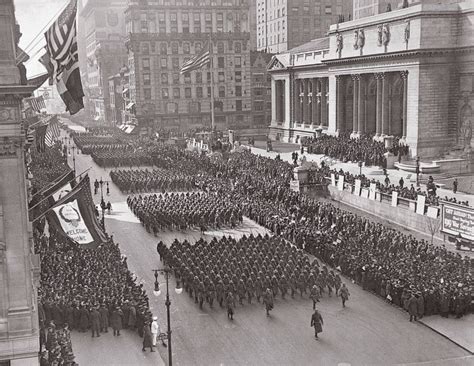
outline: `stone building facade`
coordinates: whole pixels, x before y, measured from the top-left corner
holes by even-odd
[[[256,8],[255,14],[256,18],[256,29],[251,30],[256,33],[257,50],[272,53],[281,53],[310,41],[310,40],[326,36],[327,31],[330,25],[341,21],[343,16],[347,21],[351,17],[352,11],[352,0],[283,0],[279,1],[271,0],[254,0],[252,6]]]
[[[148,0],[146,4],[140,1],[132,0],[126,10],[126,22],[128,57],[128,66],[130,70],[130,98],[135,109],[135,120],[141,127],[156,128],[179,129],[183,130],[211,125],[210,88],[211,70],[205,67],[200,70],[181,75],[180,69],[184,62],[197,54],[211,42],[214,88],[214,96],[215,124],[218,129],[237,129],[251,124],[250,65],[250,40],[248,2],[240,0],[231,0],[216,2],[207,0],[185,3],[178,1]]]
[[[108,88],[108,78],[116,73],[121,67],[127,63],[127,51],[125,45],[125,22],[124,11],[126,7],[126,0],[89,0],[81,10],[79,22],[79,44],[86,49],[80,53],[81,65],[85,66],[84,90],[86,95],[85,102],[86,111],[93,120],[110,124],[113,119],[110,103]]]
[[[421,4],[331,26],[328,39],[316,40],[284,54],[275,56],[269,66],[272,77],[272,100],[273,104],[271,134],[288,141],[296,141],[299,137],[313,135],[317,127],[321,127],[325,133],[334,134],[346,131],[356,137],[360,134],[373,134],[378,138],[391,135],[398,135],[409,145],[412,156],[435,157],[455,148],[467,151],[474,146],[472,137],[474,97],[474,48],[473,39],[474,1],[468,1],[457,4]]]
[[[258,52],[251,52],[251,99],[252,119],[250,127],[255,129],[260,128],[265,128],[269,126],[271,122],[271,77],[268,72],[267,67],[272,57],[272,53]]]
[[[38,365],[39,331],[36,290],[39,285],[40,266],[38,256],[34,254],[31,225],[28,220],[25,158],[24,153],[25,137],[21,121],[22,98],[31,96],[35,86],[26,85],[16,64],[18,42],[21,35],[15,19],[13,0],[0,0],[0,7],[0,334],[0,364],[15,365]]]

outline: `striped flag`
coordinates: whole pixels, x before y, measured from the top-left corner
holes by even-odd
[[[40,96],[38,97],[27,98],[23,100],[33,109],[33,110],[37,112],[41,111],[41,109],[45,109],[46,107],[43,96]]]
[[[47,124],[43,124],[35,128],[35,134],[36,150],[39,152],[44,152],[46,147],[45,146],[45,139],[46,131],[48,126]]]
[[[55,143],[60,134],[60,129],[57,117],[53,116],[50,120],[47,126],[46,134],[45,135],[45,143],[48,147],[52,147]]]
[[[201,52],[189,60],[185,62],[181,68],[180,73],[182,74],[195,70],[199,69],[210,63],[210,52],[208,47],[206,48],[205,46]]]
[[[72,0],[45,34],[47,51],[52,68],[52,78],[57,87],[58,91],[66,106],[66,110],[72,115],[84,108],[83,101],[84,94],[80,77],[76,25],[77,0]]]

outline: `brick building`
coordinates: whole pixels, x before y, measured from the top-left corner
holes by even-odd
[[[127,51],[125,45],[125,28],[124,11],[126,7],[126,0],[89,0],[81,10],[79,22],[79,44],[81,63],[85,69],[84,77],[85,104],[86,110],[91,118],[99,122],[111,123],[112,119],[108,88],[108,78],[116,73],[121,67],[127,63]],[[84,46],[85,50],[81,51]]]
[[[206,68],[180,76],[180,69],[184,62],[198,53],[203,47],[207,47],[211,35],[212,47],[215,111],[215,122],[218,129],[237,129],[251,124],[250,65],[250,43],[248,2],[243,0],[232,0],[213,2],[206,0],[193,2],[150,0],[146,2],[131,0],[126,10],[126,22],[128,57],[128,64],[130,71],[130,98],[135,109],[135,119],[141,127],[177,129],[186,129],[211,125],[210,101],[211,89],[210,84],[211,70]]]
[[[254,5],[256,8],[255,14],[257,18],[256,23],[256,29],[252,30],[257,33],[257,50],[273,53],[281,53],[314,39],[326,36],[329,26],[340,21],[340,17],[344,16],[347,21],[350,17],[352,12],[352,0],[259,0],[255,0]]]
[[[399,136],[410,148],[411,156],[432,157],[457,149],[469,152],[474,145],[473,133],[474,83],[474,45],[472,41],[474,34],[474,7],[471,0],[460,4],[420,4],[331,26],[328,38],[316,40],[283,54],[274,56],[270,66],[272,77],[272,115],[271,134],[287,141],[297,141],[300,137],[313,135],[319,126],[325,133],[332,134],[348,131],[355,137],[361,134],[374,134],[378,139],[392,135]]]

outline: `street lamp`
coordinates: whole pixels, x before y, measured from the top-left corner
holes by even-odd
[[[71,149],[72,151],[73,165],[74,175],[76,172],[75,155],[75,153],[76,147],[74,145],[69,148],[69,156],[71,156]]]
[[[361,161],[359,161],[358,164],[360,170],[360,174],[358,175],[362,176],[362,170],[363,162]]]
[[[158,280],[158,272],[164,275],[166,282],[166,298],[165,305],[167,309],[167,327],[168,349],[168,365],[172,366],[172,349],[171,336],[172,330],[171,332],[170,311],[170,307],[171,303],[169,297],[169,277],[172,270],[167,266],[163,269],[153,269],[155,280],[154,285],[154,289],[153,294],[156,296],[160,296],[161,292],[160,287]],[[183,290],[178,280],[175,290],[176,294],[181,294]]]
[[[102,224],[104,231],[105,229],[105,206],[106,208],[105,202],[103,198],[103,186],[104,182],[102,178],[102,176],[100,181],[99,181],[101,193],[101,201],[100,206],[102,210]]]

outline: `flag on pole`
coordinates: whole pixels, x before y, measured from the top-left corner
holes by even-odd
[[[53,71],[52,78],[57,87],[58,91],[66,106],[66,110],[72,115],[84,108],[83,101],[84,94],[80,77],[76,25],[77,0],[72,0],[45,34],[47,51]],[[47,57],[44,62],[48,64]]]
[[[45,143],[48,147],[52,147],[56,141],[60,134],[60,130],[59,123],[57,117],[58,116],[52,116],[49,121],[47,125],[47,129],[45,135]]]
[[[180,73],[182,74],[195,70],[199,69],[205,66],[210,63],[210,54],[209,47],[205,47],[201,52],[189,60],[185,62],[181,68]]]

